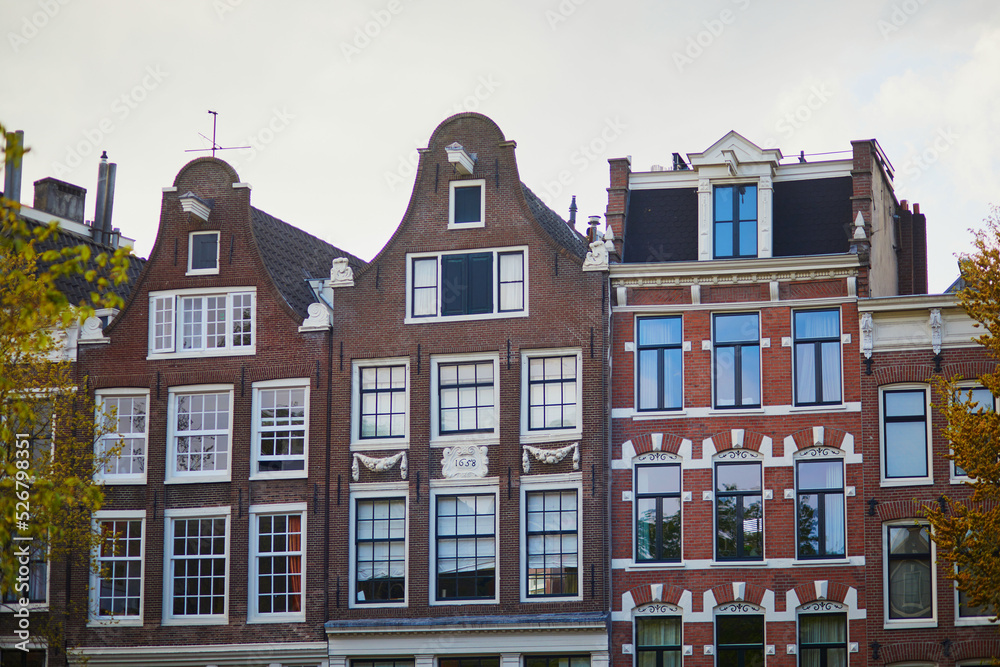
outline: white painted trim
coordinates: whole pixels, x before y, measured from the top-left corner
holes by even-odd
[[[880,486],[885,487],[913,486],[930,485],[934,483],[933,458],[933,440],[932,409],[929,384],[913,382],[883,385],[878,388],[878,411],[880,480]],[[927,476],[911,477],[890,478],[886,477],[886,457],[884,395],[885,391],[917,391],[923,391],[924,395],[925,425],[925,460],[927,468]]]
[[[499,383],[500,376],[499,353],[473,353],[442,355],[431,355],[430,360],[430,439],[430,445],[443,447],[458,444],[469,444],[484,445],[499,444],[499,433],[501,400]],[[492,361],[494,382],[494,426],[492,432],[476,433],[458,433],[441,435],[439,420],[440,415],[439,406],[440,401],[439,370],[440,365],[471,363]]]
[[[308,476],[309,460],[311,392],[311,383],[310,378],[285,378],[275,380],[252,382],[251,442],[251,457],[250,480],[271,479],[306,478]],[[281,388],[304,388],[304,451],[302,456],[303,466],[302,470],[258,472],[261,454],[260,429],[260,391]],[[287,460],[298,460],[299,457],[287,457]]]
[[[825,462],[835,460],[840,462],[841,468],[843,492],[841,494],[843,512],[842,517],[842,525],[845,557],[841,558],[836,556],[822,559],[800,559],[798,551],[799,537],[797,516],[798,510],[799,480],[798,476],[799,464],[813,462],[813,460],[804,460],[805,456],[803,452],[807,450],[813,450],[817,447],[811,447],[793,452],[793,467],[794,495],[793,500],[794,546],[796,557],[796,563],[800,563],[804,566],[810,563],[823,563],[845,560],[850,553],[847,508],[848,487],[847,482],[847,473],[844,454],[837,450],[828,457],[821,460]]]
[[[168,388],[168,417],[167,430],[165,484],[192,483],[231,481],[231,475],[234,445],[233,441],[234,421],[234,384],[204,384],[202,385],[181,385]],[[182,395],[217,393],[228,392],[229,399],[228,408],[228,449],[226,470],[203,473],[177,472],[176,467],[176,442],[177,398]]]
[[[307,502],[299,503],[261,504],[249,506],[249,568],[247,586],[248,603],[247,612],[247,624],[262,623],[286,623],[305,622],[305,612],[307,597]],[[266,515],[296,514],[300,515],[301,584],[300,582],[301,612],[294,612],[262,614],[257,609],[259,600],[257,596],[258,572],[259,517]]]
[[[880,550],[882,554],[882,583],[883,629],[934,628],[938,626],[938,605],[936,543],[933,538],[929,540],[930,548],[931,599],[932,614],[931,618],[909,619],[890,619],[889,614],[890,589],[889,582],[889,567],[888,530],[890,526],[896,527],[903,526],[911,527],[918,524],[930,528],[926,521],[920,521],[913,517],[883,522],[880,531]]]
[[[613,287],[620,279],[659,279],[663,286],[684,285],[696,282],[725,284],[740,275],[742,284],[750,277],[752,281],[767,282],[773,280],[792,281],[814,277],[832,277],[845,278],[855,274],[860,265],[858,256],[844,253],[803,256],[729,259],[715,259],[708,263],[696,260],[675,262],[626,263],[610,264],[610,273]]]
[[[470,179],[468,180],[452,180],[449,184],[449,206],[448,229],[462,229],[481,228],[485,227],[485,204],[487,187],[485,179]],[[473,187],[480,186],[480,214],[478,222],[473,222],[457,223],[454,221],[455,197],[455,190],[459,188]]]
[[[163,577],[163,601],[161,625],[168,626],[191,625],[226,625],[229,621],[229,590],[232,582],[230,577],[231,506],[219,506],[215,507],[163,509],[164,525],[163,542],[165,546],[163,554],[164,560]],[[225,554],[226,558],[225,575],[224,612],[220,614],[193,616],[172,616],[173,567],[172,553],[173,545],[174,519],[207,518],[221,518],[225,518]]]
[[[221,232],[217,230],[199,230],[188,233],[188,252],[186,276],[211,275],[218,275],[220,272],[220,260]],[[192,269],[194,247],[193,242],[193,238],[198,235],[207,235],[213,233],[216,237],[216,255],[214,268],[196,269]]]
[[[352,450],[359,449],[409,449],[411,407],[410,394],[411,383],[410,366],[410,356],[367,359],[356,359],[352,361],[351,374],[351,423],[350,446]],[[366,368],[388,367],[386,366],[403,366],[405,375],[404,382],[404,400],[405,404],[404,433],[402,437],[382,437],[360,438],[360,414],[361,410],[360,389],[360,370]]]
[[[812,407],[834,408],[844,403],[845,384],[844,379],[844,345],[843,336],[844,332],[842,307],[832,308],[802,308],[792,309],[789,313],[789,329],[792,333],[790,350],[792,371],[790,380],[793,404],[796,408],[805,407]],[[797,366],[797,356],[795,352],[797,340],[795,336],[795,315],[800,312],[820,312],[836,310],[838,314],[838,334],[837,338],[839,342],[838,353],[840,357],[839,391],[840,395],[840,402],[835,404],[813,405],[797,405],[795,401],[796,396]]]
[[[101,521],[126,520],[140,520],[140,549],[139,612],[137,616],[109,617],[99,617],[97,613],[99,603],[98,594],[100,587],[100,576],[94,567],[95,561],[99,559],[100,545],[92,549],[89,571],[90,582],[88,600],[88,618],[87,627],[113,626],[118,627],[142,626],[144,621],[146,563],[145,559],[146,553],[146,510],[99,510],[93,514],[91,525],[96,532]]]
[[[800,407],[791,405],[766,405],[761,408],[747,409],[718,409],[707,407],[689,407],[680,412],[637,412],[633,407],[613,408],[610,415],[614,419],[632,419],[633,421],[668,420],[683,418],[701,418],[723,416],[761,415],[766,416],[785,416],[800,415],[804,413],[814,413],[861,412],[861,402],[847,402],[840,405],[805,406]]]
[[[371,483],[351,485],[349,501],[349,529],[348,546],[350,550],[349,559],[349,575],[348,608],[355,609],[394,608],[404,608],[408,606],[410,577],[409,572],[410,560],[409,555],[410,541],[409,537],[411,517],[407,482],[392,483],[392,487],[388,484]],[[404,503],[404,596],[402,601],[392,602],[357,602],[356,580],[357,574],[357,500],[395,500],[400,498]]]
[[[760,310],[742,310],[734,313],[722,313],[712,312],[710,319],[712,349],[711,354],[711,408],[714,413],[730,415],[734,412],[758,411],[762,409],[764,404],[763,387],[764,380],[763,367],[763,354],[762,319]],[[746,406],[720,407],[716,405],[717,393],[717,355],[718,349],[716,341],[716,316],[742,315],[756,315],[757,325],[758,389],[760,401],[760,407]],[[741,347],[753,345],[748,343],[740,343]],[[734,373],[734,387],[736,378]]]
[[[789,299],[776,302],[767,300],[704,304],[700,303],[684,304],[670,304],[670,314],[676,314],[690,311],[715,313],[728,311],[737,312],[744,312],[747,308],[764,311],[770,308],[782,308],[821,309],[825,307],[839,307],[846,303],[853,303],[854,299],[841,297],[824,297],[813,299]],[[652,316],[661,314],[664,310],[664,304],[650,304],[646,305],[612,305],[612,313],[633,313],[644,316],[648,315]]]
[[[149,459],[150,388],[109,388],[95,390],[95,419],[101,419],[104,415],[103,411],[104,399],[108,397],[120,398],[125,397],[141,397],[145,399],[146,408],[145,421],[143,471],[138,474],[109,474],[100,469],[95,469],[94,480],[107,485],[130,485],[134,484],[143,485],[147,483],[147,475]],[[99,442],[95,441],[95,456],[101,455]],[[125,437],[118,433],[118,438]],[[129,435],[134,438],[134,433]]]
[[[147,360],[221,357],[226,356],[248,356],[255,355],[258,338],[258,326],[256,310],[257,302],[257,286],[194,288],[171,290],[149,291],[149,304],[147,338]],[[225,315],[226,339],[225,346],[220,348],[182,349],[183,321],[183,310],[180,303],[180,299],[200,296],[225,296]],[[249,294],[251,307],[251,344],[247,346],[233,346],[232,341],[232,300],[235,294]],[[173,322],[172,348],[154,349],[155,319],[155,302],[160,299],[172,300],[173,308],[172,312]],[[206,334],[206,323],[202,321],[202,339]]]
[[[499,596],[501,584],[501,544],[499,526],[501,512],[500,507],[498,478],[488,478],[482,480],[476,479],[481,484],[456,484],[456,480],[440,480],[442,485],[430,485],[429,504],[429,519],[430,527],[428,538],[428,605],[433,606],[455,606],[499,604]],[[494,502],[494,597],[490,599],[437,600],[437,497],[453,495],[493,495]],[[467,482],[472,480],[461,480]]]
[[[583,365],[581,348],[521,349],[521,371],[520,386],[521,390],[520,411],[520,443],[525,444],[581,439],[582,435],[582,387]],[[571,428],[529,430],[529,367],[531,358],[546,357],[569,357],[576,357],[576,424]]]

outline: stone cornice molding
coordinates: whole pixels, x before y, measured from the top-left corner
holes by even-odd
[[[609,269],[612,287],[668,287],[698,285],[729,285],[795,281],[855,277],[859,275],[859,263],[856,254],[810,256],[806,258],[759,258],[740,260],[720,260],[689,262],[636,264],[612,264]]]

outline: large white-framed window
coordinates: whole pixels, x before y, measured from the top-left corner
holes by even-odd
[[[256,353],[255,316],[256,287],[230,287],[226,288],[198,288],[168,291],[154,291],[149,293],[149,352],[146,359],[184,358],[210,356],[252,355]]]
[[[794,311],[792,316],[794,345],[794,405],[833,405],[842,403],[842,382],[840,310],[834,309]]]
[[[682,501],[682,481],[681,462],[635,463],[634,469],[635,541],[635,561],[645,563],[659,562],[680,563],[682,558]]]
[[[310,378],[289,378],[253,383],[252,462],[251,479],[279,477],[288,478],[307,476],[309,430]]]
[[[931,431],[929,386],[923,384],[886,386],[880,388],[881,448],[881,482],[882,486],[922,484],[933,483],[933,471],[930,458]]]
[[[671,316],[641,317],[636,319],[636,406],[639,411],[679,410],[683,408],[683,335],[682,318],[679,314]]]
[[[163,625],[204,625],[228,623],[230,506],[164,510],[165,529],[164,542],[164,580]]]
[[[521,441],[536,441],[577,438],[582,434],[582,411],[581,406],[582,384],[582,355],[579,348],[559,348],[555,349],[523,350],[521,356]]]
[[[761,406],[761,367],[759,313],[727,313],[713,315],[713,350],[715,397],[715,407],[727,409],[738,408],[756,408]]]
[[[757,245],[758,236],[757,227],[757,184],[716,185],[713,189],[713,245],[715,258],[749,258],[756,257],[758,252]]]
[[[454,321],[527,316],[529,287],[528,274],[528,248],[523,246],[483,249],[461,253],[416,253],[407,255],[407,310],[404,323],[417,323],[442,320]]]
[[[95,394],[97,421],[104,433],[96,442],[96,454],[105,463],[95,474],[95,478],[110,484],[146,484],[146,462],[148,423],[149,389],[120,388],[98,390]],[[119,454],[112,456],[106,454],[120,445]]]
[[[845,501],[844,458],[831,452],[828,456],[826,450],[810,448],[801,452],[795,457],[797,558],[801,560],[814,559],[841,559],[846,557],[846,510]]]
[[[250,544],[249,549],[251,570],[248,591],[249,598],[248,623],[281,623],[305,621],[306,551],[305,547],[307,503],[250,505]]]
[[[958,402],[975,404],[974,411],[996,411],[996,399],[987,388],[977,383],[963,383],[959,388],[954,397]],[[951,483],[963,483],[971,480],[967,472],[951,460],[950,465]]]
[[[143,622],[145,527],[145,510],[102,510],[95,513],[93,519],[95,529],[101,537],[99,544],[92,555],[95,567],[91,568],[89,623],[93,625],[104,624],[141,626]]]
[[[800,667],[845,667],[848,663],[848,629],[846,607],[838,603],[825,601],[804,605],[797,614],[798,632],[798,659]],[[838,611],[822,612],[810,610],[819,607],[827,607]]]
[[[472,179],[470,180],[452,180],[449,185],[450,194],[449,203],[449,229],[481,228],[485,226],[485,198],[486,184],[485,179]]]
[[[351,562],[351,607],[376,607],[403,606],[407,604],[408,502],[406,482],[388,484],[352,485],[351,500],[351,543],[353,547]]]
[[[231,480],[233,385],[194,385],[171,387],[168,391],[168,415],[166,483],[214,482]]]
[[[718,606],[715,611],[715,646],[716,664],[720,666],[763,666],[765,662],[765,619],[764,610],[756,605],[736,602]]]
[[[970,604],[967,594],[959,589],[956,584],[954,588],[955,625],[960,626],[983,625],[990,625],[994,624],[993,618],[997,616],[996,612],[988,605],[974,605]]]
[[[636,667],[681,667],[683,659],[683,618],[681,609],[668,603],[651,603],[636,608],[633,613],[633,626]]]
[[[723,460],[714,462],[715,482],[715,560],[720,561],[762,561],[764,557],[764,513],[762,475],[762,461],[753,456],[748,460]],[[732,450],[742,452],[746,450]]]
[[[351,443],[355,445],[376,447],[387,444],[396,447],[407,445],[409,432],[409,357],[355,360],[352,364],[352,410]]]
[[[431,443],[460,441],[464,443],[488,444],[498,442],[499,434],[499,355],[464,354],[464,355],[431,356]]]
[[[935,547],[930,534],[930,526],[915,519],[909,519],[883,523],[883,563],[884,621],[885,627],[937,627]]]
[[[432,487],[431,501],[433,525],[431,541],[431,604],[469,604],[495,603],[499,601],[498,571],[499,553],[497,536],[499,495],[495,479],[487,483]]]
[[[187,275],[217,275],[219,271],[219,249],[220,231],[198,231],[189,233]]]
[[[584,537],[582,533],[582,477],[580,473],[522,476],[520,489],[522,534],[520,553],[522,566],[521,601],[541,601],[582,599],[582,546]]]

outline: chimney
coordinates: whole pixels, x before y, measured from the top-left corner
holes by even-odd
[[[84,224],[84,208],[86,193],[86,189],[51,177],[48,177],[34,182],[34,202],[33,207],[37,210]]]
[[[94,241],[101,244],[111,245],[112,235],[112,228],[111,224],[117,164],[107,162],[107,152],[103,151],[99,167],[97,197],[95,205],[95,214],[92,229]]]
[[[23,149],[23,131],[6,133],[7,155],[5,162],[5,172],[3,193],[6,198],[15,202],[20,203]]]
[[[571,203],[569,209],[569,215],[568,226],[573,229],[575,229],[576,220],[576,216],[578,209],[576,201],[576,195],[573,195]]]
[[[590,243],[594,242],[598,237],[597,229],[600,222],[600,216],[594,215],[593,216],[589,216],[587,234],[586,232],[587,241]]]

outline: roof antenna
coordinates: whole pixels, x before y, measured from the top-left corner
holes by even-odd
[[[213,159],[217,150],[249,149],[252,146],[223,147],[216,142],[216,134],[217,118],[218,112],[210,110],[208,110],[208,113],[213,115],[213,134],[211,140],[212,148],[208,149],[187,149],[183,152],[200,152],[211,151]],[[198,134],[208,141],[208,137],[201,133]]]
[[[805,158],[804,150],[801,150],[800,153],[799,159],[799,163],[805,163],[807,162]]]
[[[578,209],[576,201],[576,195],[573,195],[571,203],[569,209],[569,214],[568,226],[575,229],[576,220],[576,216]]]

